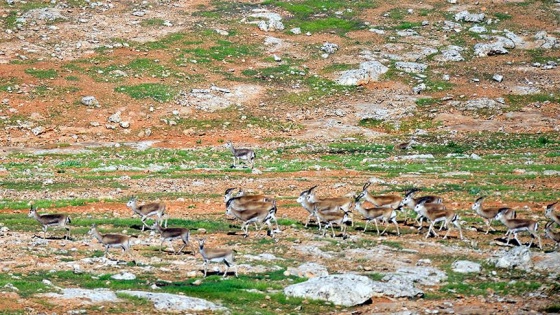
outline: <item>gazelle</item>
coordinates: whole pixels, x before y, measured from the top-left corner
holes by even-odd
[[[401,197],[393,195],[373,195],[367,190],[372,183],[368,182],[364,184],[362,191],[358,195],[361,200],[363,198],[377,207],[387,207],[391,208],[396,209],[398,208],[401,201]]]
[[[444,204],[438,203],[432,203],[430,204],[425,201],[422,201],[415,206],[415,211],[423,216],[429,220],[430,224],[427,234],[425,238],[429,237],[430,233],[432,233],[436,236],[439,236],[435,231],[433,227],[435,223],[442,221],[444,222],[444,226],[448,227],[449,222],[453,223],[459,231],[460,235],[460,239],[464,239],[463,236],[461,226],[459,220],[459,216],[455,212],[451,210],[446,208]],[[448,228],[446,233],[443,238],[446,239],[449,233],[450,229]]]
[[[227,203],[230,199],[235,198],[236,198],[241,202],[251,202],[256,201],[271,202],[273,198],[265,195],[260,194],[250,195],[245,195],[245,194],[240,188],[237,196],[234,196],[234,192],[236,188],[227,188],[224,194],[224,202]]]
[[[175,227],[167,228],[161,227],[160,223],[156,221],[155,226],[156,230],[161,234],[162,242],[161,240],[160,251],[161,251],[165,240],[170,242],[175,255],[179,253],[189,244],[190,233],[189,229],[180,227]],[[177,239],[182,239],[183,244],[179,250],[175,251],[172,241]]]
[[[232,202],[234,198],[229,200],[226,209],[226,214],[234,216],[242,221],[241,230],[245,232],[243,237],[248,237],[248,227],[251,223],[260,224],[266,223],[269,228],[269,233],[273,238],[275,232],[280,232],[279,227],[275,216],[277,211],[276,202],[274,199],[272,203],[266,202],[257,202],[247,203],[241,206],[237,205]],[[277,229],[273,231],[270,221],[274,220]]]
[[[238,276],[237,266],[234,265],[234,253],[232,249],[210,248],[204,248],[205,240],[203,239],[199,239],[199,251],[203,259],[204,265],[204,278],[207,274],[208,265],[210,262],[223,263],[227,266],[226,267],[223,275],[224,279],[227,275],[228,269],[233,266],[235,267],[235,276]]]
[[[225,147],[230,149],[232,151],[233,157],[233,167],[237,167],[236,166],[240,161],[241,160],[245,160],[250,164],[250,168],[253,169],[254,165],[254,160],[256,156],[255,152],[251,149],[242,148],[236,149],[230,141],[225,144]]]
[[[556,243],[554,249],[558,249],[557,248],[560,243],[560,232],[556,232],[552,230],[552,226],[554,223],[555,222],[550,221],[546,223],[545,228],[545,235]]]
[[[393,222],[396,225],[397,235],[400,235],[400,231],[396,218],[397,214],[395,210],[391,208],[385,208],[379,207],[365,208],[360,200],[356,196],[356,202],[355,207],[358,212],[363,216],[366,222],[363,232],[365,233],[367,229],[369,222],[374,221],[378,235],[384,234],[388,228],[389,222]],[[378,220],[383,221],[386,225],[384,230],[380,234],[378,226]]]
[[[496,219],[498,212],[503,211],[505,216],[509,219],[514,219],[517,213],[513,209],[506,207],[496,207],[482,208],[482,204],[485,197],[481,197],[476,199],[472,206],[472,210],[476,211],[476,213],[484,219],[487,225],[487,229],[485,235],[489,233],[490,229],[495,230],[491,225],[492,220]]]
[[[538,222],[533,220],[527,219],[508,219],[506,215],[506,210],[500,210],[495,217],[499,220],[507,227],[508,231],[507,243],[508,245],[512,234],[518,243],[522,244],[517,237],[517,233],[523,231],[527,231],[531,236],[531,241],[527,247],[531,247],[534,238],[537,237],[539,244],[539,248],[542,249],[541,239],[537,232],[538,226]]]
[[[46,239],[46,235],[48,227],[58,227],[65,228],[67,231],[65,235],[65,239],[69,239],[70,233],[70,228],[67,224],[71,223],[71,219],[68,215],[64,214],[49,214],[39,215],[35,206],[32,205],[29,212],[28,217],[33,217],[42,225],[42,229],[45,235],[42,237]]]
[[[314,208],[318,211],[328,212],[333,210],[338,209],[343,212],[347,212],[350,218],[353,218],[354,198],[350,197],[332,197],[320,198],[316,196],[315,191],[316,185],[310,189],[306,197],[309,203],[314,204]],[[353,221],[351,220],[353,227]]]
[[[340,226],[343,233],[343,238],[346,238],[346,223],[351,222],[351,218],[349,212],[350,211],[325,211],[315,210],[316,215],[319,220],[326,223],[324,227],[322,236],[324,237],[329,226],[332,231],[332,236],[334,239],[335,235],[333,224],[336,224]]]
[[[137,205],[137,197],[133,196],[129,200],[126,205],[136,214],[140,215],[143,226],[141,227],[143,232],[145,227],[151,227],[145,223],[147,218],[153,216],[157,216],[157,221],[162,222],[164,215],[165,217],[166,205],[160,202],[149,203],[141,205]],[[167,227],[167,218],[165,218],[165,227]]]
[[[307,227],[311,220],[311,219],[315,217],[320,231],[321,227],[321,223],[319,219],[317,217],[315,213],[315,209],[314,204],[308,201],[308,196],[314,188],[318,186],[314,186],[309,189],[304,191],[303,191],[297,199],[297,202],[301,204],[302,206],[309,214],[308,218],[306,222],[305,227]]]
[[[409,207],[412,210],[414,210],[416,205],[422,201],[425,201],[425,203],[442,203],[444,199],[438,196],[431,195],[419,197],[414,198],[415,193],[419,191],[418,189],[412,189],[406,193],[404,197],[399,204],[398,209],[402,209],[405,206]],[[423,221],[424,217],[417,213],[416,221],[419,225],[419,230],[423,229]],[[405,224],[407,223],[408,217],[405,217]]]
[[[555,205],[558,203],[556,202],[548,205],[547,206],[545,212],[545,216],[553,221],[557,224],[560,225],[560,217],[556,214],[554,213],[555,207]]]
[[[130,238],[128,235],[116,234],[101,234],[97,229],[96,225],[94,223],[88,233],[88,234],[92,236],[96,239],[102,244],[103,244],[105,248],[104,257],[106,257],[110,247],[118,247],[122,248],[124,252],[132,258],[130,251],[131,247],[130,242]]]

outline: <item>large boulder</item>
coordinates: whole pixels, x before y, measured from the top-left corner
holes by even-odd
[[[498,268],[510,269],[517,268],[523,270],[529,270],[532,266],[532,262],[531,260],[532,256],[531,252],[528,247],[524,246],[517,246],[509,250],[499,251],[495,256],[490,258],[489,261],[494,264]]]
[[[313,278],[305,282],[288,286],[284,289],[284,293],[288,296],[329,301],[336,305],[351,306],[363,304],[370,299],[374,293],[374,281],[368,277],[354,274],[339,274]]]
[[[447,276],[444,272],[436,268],[432,267],[425,267],[423,266],[419,267],[415,266],[413,267],[405,267],[399,268],[396,272],[387,274],[382,280],[387,282],[398,281],[406,281],[414,283],[418,283],[422,285],[437,285],[446,280]]]

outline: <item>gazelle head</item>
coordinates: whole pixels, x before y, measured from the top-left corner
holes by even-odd
[[[199,238],[201,239],[198,239],[199,246],[199,250],[203,250],[205,242],[205,239],[203,238]]]
[[[37,211],[36,207],[33,205],[31,205],[29,213],[28,212],[28,217],[34,217],[36,215]]]
[[[404,197],[399,204],[398,209],[399,209],[410,203],[413,199],[416,192],[420,190],[416,188],[414,188],[412,189],[406,193]]]
[[[131,207],[131,208],[135,206],[137,199],[137,197],[136,196],[132,196],[129,200],[126,205],[128,206],[126,207]]]
[[[556,202],[553,203],[548,205],[547,204],[545,212],[547,215],[551,214],[554,210],[555,209],[555,205],[558,203]]]
[[[471,208],[476,211],[476,209],[480,208],[483,201],[485,197],[480,197],[476,199]]]
[[[419,201],[415,206],[414,210],[415,212],[419,212],[421,208],[425,205],[427,200],[425,199],[421,200],[420,199],[420,203]]]
[[[313,189],[314,189],[318,186],[316,185],[304,191],[302,191],[297,200],[298,203],[302,203],[306,201],[308,196],[312,193]]]
[[[88,230],[88,235],[93,235],[95,230],[96,230],[97,226],[95,223],[93,224],[92,225],[89,231]]]
[[[233,188],[229,188],[225,190],[224,197],[224,202],[227,202],[230,198],[232,196],[232,192],[236,189],[234,186]]]

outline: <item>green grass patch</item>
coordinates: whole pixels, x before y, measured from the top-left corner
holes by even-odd
[[[142,84],[128,86],[120,86],[115,88],[115,92],[125,93],[134,99],[143,99],[150,98],[158,102],[167,102],[174,98],[177,93],[175,89],[167,85],[159,83],[146,83]]]
[[[25,71],[24,72],[34,77],[41,79],[53,79],[57,77],[58,76],[58,72],[56,70],[52,69],[44,69],[46,70],[40,69],[25,69]]]
[[[165,20],[158,18],[149,18],[151,19],[146,19],[141,21],[140,25],[144,27],[150,27],[159,26],[163,26],[165,22]]]
[[[495,18],[496,18],[503,21],[512,19],[512,15],[507,13],[505,13],[497,12],[493,14]]]

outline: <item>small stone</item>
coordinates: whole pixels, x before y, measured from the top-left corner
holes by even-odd
[[[81,102],[83,105],[95,107],[99,107],[99,103],[97,99],[93,96],[86,96],[81,99]]]
[[[503,80],[503,76],[499,74],[494,74],[492,78],[494,81],[498,82],[502,82]]]

